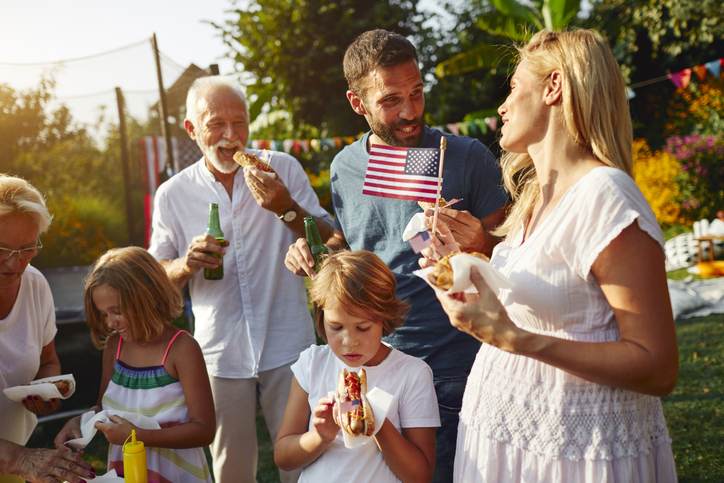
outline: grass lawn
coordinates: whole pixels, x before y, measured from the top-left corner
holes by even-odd
[[[678,384],[673,393],[664,399],[663,404],[672,440],[680,482],[724,482],[724,380],[724,315],[714,315],[685,321],[677,323],[677,333],[680,352],[680,368]],[[259,436],[259,462],[257,479],[259,483],[278,483],[279,479],[272,455],[273,448],[261,416],[256,419]],[[99,474],[104,472],[106,446],[102,437],[96,437],[86,451],[86,458],[91,461]],[[31,442],[32,446],[52,447],[52,438],[63,423],[56,423],[39,426]]]
[[[724,317],[722,314],[688,320],[677,323],[677,335],[680,353],[680,367],[678,383],[673,393],[664,399],[663,405],[673,445],[678,474],[680,482],[724,482],[724,381]]]

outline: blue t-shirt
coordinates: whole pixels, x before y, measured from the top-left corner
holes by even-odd
[[[459,375],[468,373],[480,344],[476,340],[452,327],[433,291],[422,279],[412,274],[419,268],[418,261],[419,257],[402,238],[402,232],[412,216],[422,211],[417,202],[363,195],[362,187],[368,160],[367,144],[369,136],[368,132],[358,141],[344,148],[335,158],[331,166],[331,184],[332,200],[338,226],[344,235],[351,249],[372,251],[384,261],[397,277],[397,297],[408,302],[411,307],[405,323],[386,339],[393,347],[424,360],[431,366],[436,377]],[[459,210],[467,210],[476,217],[483,218],[504,205],[508,197],[502,187],[499,164],[489,150],[474,138],[446,135],[447,141],[443,176],[442,195],[445,199],[463,199],[453,207]],[[425,127],[421,147],[439,147],[442,132]]]

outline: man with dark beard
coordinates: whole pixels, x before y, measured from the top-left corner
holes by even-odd
[[[321,235],[328,237],[331,231],[331,218],[321,206],[300,163],[290,155],[280,152],[252,153],[266,159],[275,173],[267,173],[255,167],[241,168],[234,160],[234,153],[245,149],[249,135],[249,112],[243,91],[234,81],[220,76],[198,78],[189,88],[184,128],[203,152],[203,158],[163,183],[155,195],[150,253],[160,261],[172,281],[182,288],[188,282],[195,321],[195,337],[200,344],[209,374],[217,419],[217,429],[211,451],[216,482],[252,483],[256,481],[257,456],[256,419],[257,402],[261,407],[269,433],[274,437],[281,423],[292,378],[290,366],[314,340],[303,282],[283,268],[283,253],[293,240],[304,235],[304,216],[315,216]],[[226,242],[222,244],[206,232],[210,202],[218,204],[220,221]],[[203,277],[203,268],[215,268],[221,263],[224,269],[222,280],[208,280]],[[296,481],[299,472],[279,472],[283,483]]]
[[[338,229],[327,244],[334,249],[348,244],[352,250],[367,249],[379,255],[396,275],[398,297],[412,304],[405,324],[386,339],[392,346],[426,361],[432,367],[442,425],[437,434],[436,482],[451,482],[458,419],[465,383],[479,345],[478,341],[453,329],[432,291],[423,280],[412,274],[418,268],[418,257],[402,239],[402,231],[412,216],[421,210],[416,202],[363,195],[363,184],[371,144],[411,147],[439,147],[442,132],[424,126],[424,91],[414,46],[401,35],[379,29],[360,34],[347,49],[344,59],[344,71],[349,88],[346,94],[353,110],[367,120],[371,131],[339,153],[331,164],[331,188]],[[476,139],[445,134],[447,145],[443,177],[442,197],[463,199],[454,208],[440,209],[440,217],[449,227],[464,250],[491,254],[495,239],[487,232],[502,221],[506,195],[503,190],[499,165],[491,152]],[[287,252],[286,267],[298,274],[311,273],[313,260],[303,239],[299,239]]]

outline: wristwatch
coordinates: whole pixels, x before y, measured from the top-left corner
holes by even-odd
[[[289,223],[293,222],[296,218],[297,216],[297,212],[294,208],[293,206],[287,210],[282,214],[277,216],[279,219],[285,223]]]

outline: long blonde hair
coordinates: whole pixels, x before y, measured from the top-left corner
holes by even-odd
[[[595,30],[580,29],[562,32],[540,31],[533,36],[526,46],[518,49],[519,63],[525,61],[530,71],[543,82],[555,69],[563,76],[562,91],[562,101],[563,121],[566,129],[573,140],[585,148],[599,161],[609,166],[619,168],[630,174],[632,165],[632,129],[625,84],[618,65],[605,39]],[[532,159],[527,153],[516,153],[504,152],[501,161],[504,186],[512,197],[513,205],[506,220],[494,233],[500,237],[515,231],[530,213],[538,198],[540,189]]]

